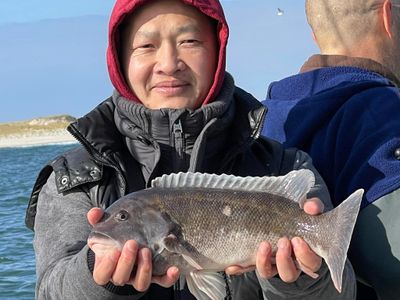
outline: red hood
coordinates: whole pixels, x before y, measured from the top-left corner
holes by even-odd
[[[118,28],[125,18],[133,12],[140,6],[151,0],[117,0],[111,15],[109,26],[109,40],[107,52],[107,62],[110,79],[118,92],[124,97],[131,100],[140,102],[129,87],[121,71],[118,56],[118,46],[117,44],[119,31]],[[220,90],[224,77],[225,70],[226,50],[227,42],[229,33],[229,29],[221,5],[218,0],[182,0],[182,2],[195,7],[203,13],[218,22],[218,32],[219,50],[218,63],[214,79],[214,82],[203,104],[213,101]]]

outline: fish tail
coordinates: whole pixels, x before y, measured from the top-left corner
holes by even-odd
[[[343,271],[347,256],[347,252],[349,247],[353,231],[359,211],[362,198],[364,191],[363,189],[359,189],[352,194],[335,209],[325,214],[329,223],[328,230],[327,244],[325,245],[324,254],[321,254],[325,261],[330,271],[331,277],[335,287],[341,293]]]

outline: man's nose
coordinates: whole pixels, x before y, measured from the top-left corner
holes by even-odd
[[[181,59],[179,55],[178,49],[172,45],[164,45],[158,49],[156,66],[155,67],[155,71],[158,73],[163,73],[167,75],[172,75],[179,71],[183,70],[185,68],[185,64]]]

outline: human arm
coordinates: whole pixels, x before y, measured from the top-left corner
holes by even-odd
[[[142,294],[132,289],[124,289],[117,287],[110,289],[97,285],[93,279],[90,269],[90,256],[89,249],[86,243],[91,227],[86,218],[86,214],[94,205],[86,192],[78,190],[59,195],[56,188],[54,174],[52,174],[40,192],[37,207],[34,230],[35,230],[34,244],[36,259],[37,283],[36,287],[37,299],[139,299]]]
[[[400,282],[400,237],[398,233],[400,232],[400,219],[398,215],[400,211],[400,189],[397,189],[376,200],[360,211],[356,225],[353,232],[352,241],[349,251],[349,257],[360,280],[374,287],[376,293],[380,299],[396,299],[400,292],[400,287],[398,283]]]

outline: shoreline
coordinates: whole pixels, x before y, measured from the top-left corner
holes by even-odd
[[[56,130],[54,131],[35,133],[16,135],[4,136],[0,136],[0,148],[14,148],[25,147],[40,146],[56,144],[69,144],[78,143],[76,139],[69,133],[64,130]]]

